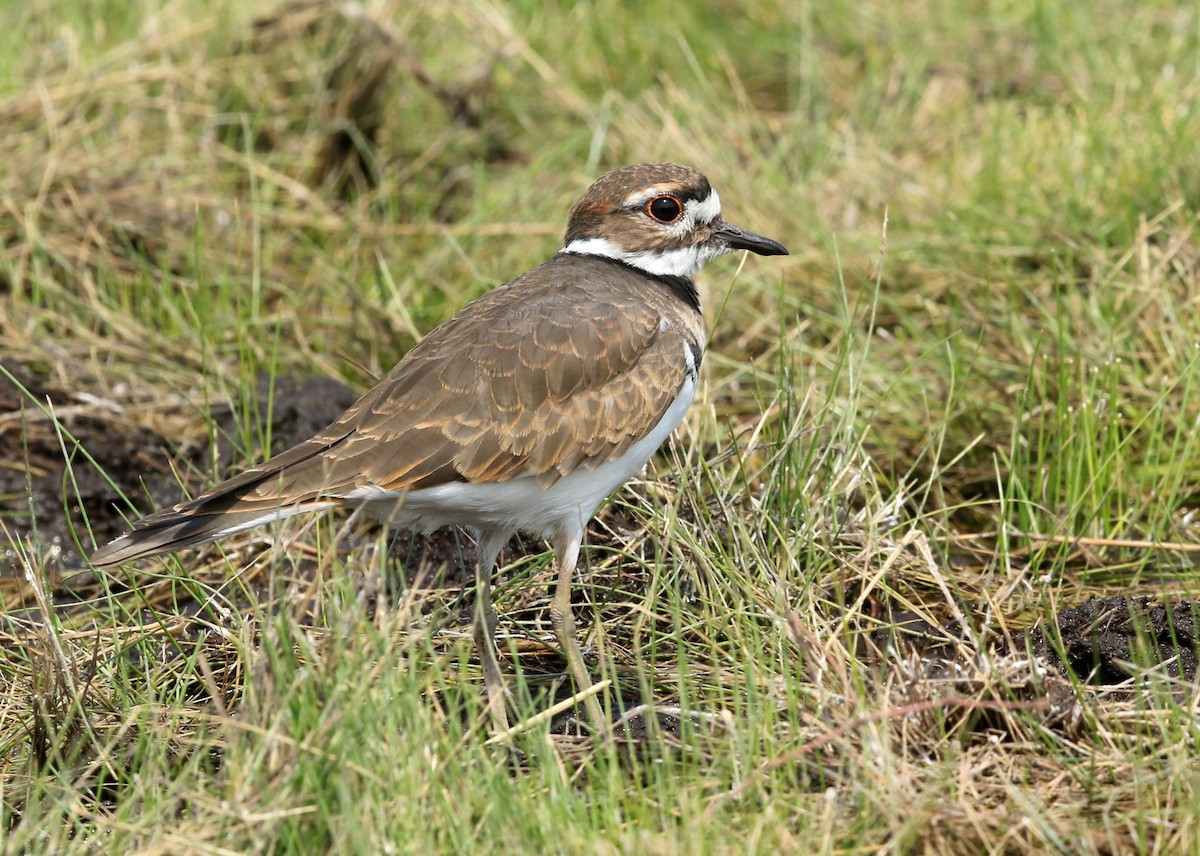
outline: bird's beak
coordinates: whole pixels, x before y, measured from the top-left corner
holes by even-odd
[[[769,238],[742,229],[731,224],[725,223],[715,232],[715,237],[724,241],[729,248],[734,250],[739,249],[747,250],[762,256],[787,255],[788,251],[782,244]]]

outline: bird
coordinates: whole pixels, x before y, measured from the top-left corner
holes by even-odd
[[[557,579],[550,609],[552,629],[578,693],[592,686],[576,637],[570,594],[587,523],[604,500],[640,470],[682,420],[695,394],[706,339],[695,275],[711,259],[740,249],[763,256],[786,255],[789,251],[777,241],[735,226],[723,217],[720,198],[703,173],[674,163],[643,163],[613,168],[595,181],[570,209],[563,247],[549,260],[482,295],[422,338],[391,370],[323,431],[189,500],[142,518],[130,532],[92,553],[91,565],[105,568],[205,543],[270,522],[342,505],[358,508],[394,527],[424,533],[446,525],[460,525],[476,536],[476,593],[472,632],[483,672],[487,709],[497,734],[508,729],[505,683],[497,660],[491,581],[501,549],[518,530],[546,539],[554,551]],[[603,714],[594,695],[586,696],[585,713],[599,727]]]

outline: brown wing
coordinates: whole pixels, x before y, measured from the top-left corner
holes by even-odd
[[[676,396],[686,377],[685,347],[694,347],[695,323],[660,323],[677,311],[671,300],[648,299],[645,290],[662,286],[605,263],[569,266],[576,275],[561,279],[553,261],[481,298],[427,337],[379,383],[320,435],[228,483],[229,488],[259,483],[246,497],[286,504],[326,496],[342,496],[366,484],[404,491],[455,481],[501,481],[528,474],[550,484],[577,468],[593,466],[620,455],[652,429]]]
[[[549,484],[578,467],[594,466],[624,452],[655,425],[683,385],[686,371],[684,347],[698,348],[699,320],[659,283],[602,260],[573,258],[568,266],[560,256],[475,301],[424,339],[398,365],[333,424],[317,436],[220,485],[176,510],[193,509],[224,496],[231,510],[248,502],[273,507],[344,495],[367,484],[403,491],[456,481],[499,481],[530,473]]]

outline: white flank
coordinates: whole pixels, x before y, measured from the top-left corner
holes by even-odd
[[[686,373],[688,378],[694,380],[698,375],[698,367],[696,358],[690,346],[686,342],[683,349],[686,366]]]
[[[679,393],[654,428],[620,457],[590,469],[581,466],[546,489],[534,476],[524,476],[503,482],[477,483],[456,482],[413,491],[405,494],[375,486],[360,487],[344,498],[363,503],[367,512],[402,528],[424,532],[449,524],[461,525],[480,531],[511,533],[520,530],[549,537],[562,528],[582,526],[605,498],[640,470],[681,421],[696,391],[695,375],[689,372]]]

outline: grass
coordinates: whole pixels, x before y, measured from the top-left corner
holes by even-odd
[[[0,792],[4,852],[838,852],[1033,853],[1194,852],[1199,827],[1195,669],[1197,425],[1200,16],[1184,3],[818,3],[656,4],[133,2],[18,3],[0,11],[0,106],[8,154],[0,170],[0,543],[5,546],[0,658]],[[521,732],[505,747],[488,742],[478,665],[470,652],[468,547],[450,537],[397,540],[332,519],[293,524],[107,575],[82,568],[81,556],[133,518],[268,455],[306,415],[296,378],[334,378],[359,391],[464,302],[555,252],[569,203],[606,167],[655,158],[691,163],[709,174],[734,222],[784,241],[789,258],[716,261],[703,275],[711,341],[701,393],[677,437],[598,519],[575,610],[605,704],[648,705],[624,739],[604,740],[537,717],[565,693],[559,662],[546,647],[551,568],[537,543],[515,545],[496,594]],[[1144,595],[1176,609],[1160,628],[1147,610],[1112,607],[1112,595]],[[1080,637],[1066,623],[1095,596],[1103,607]]]

